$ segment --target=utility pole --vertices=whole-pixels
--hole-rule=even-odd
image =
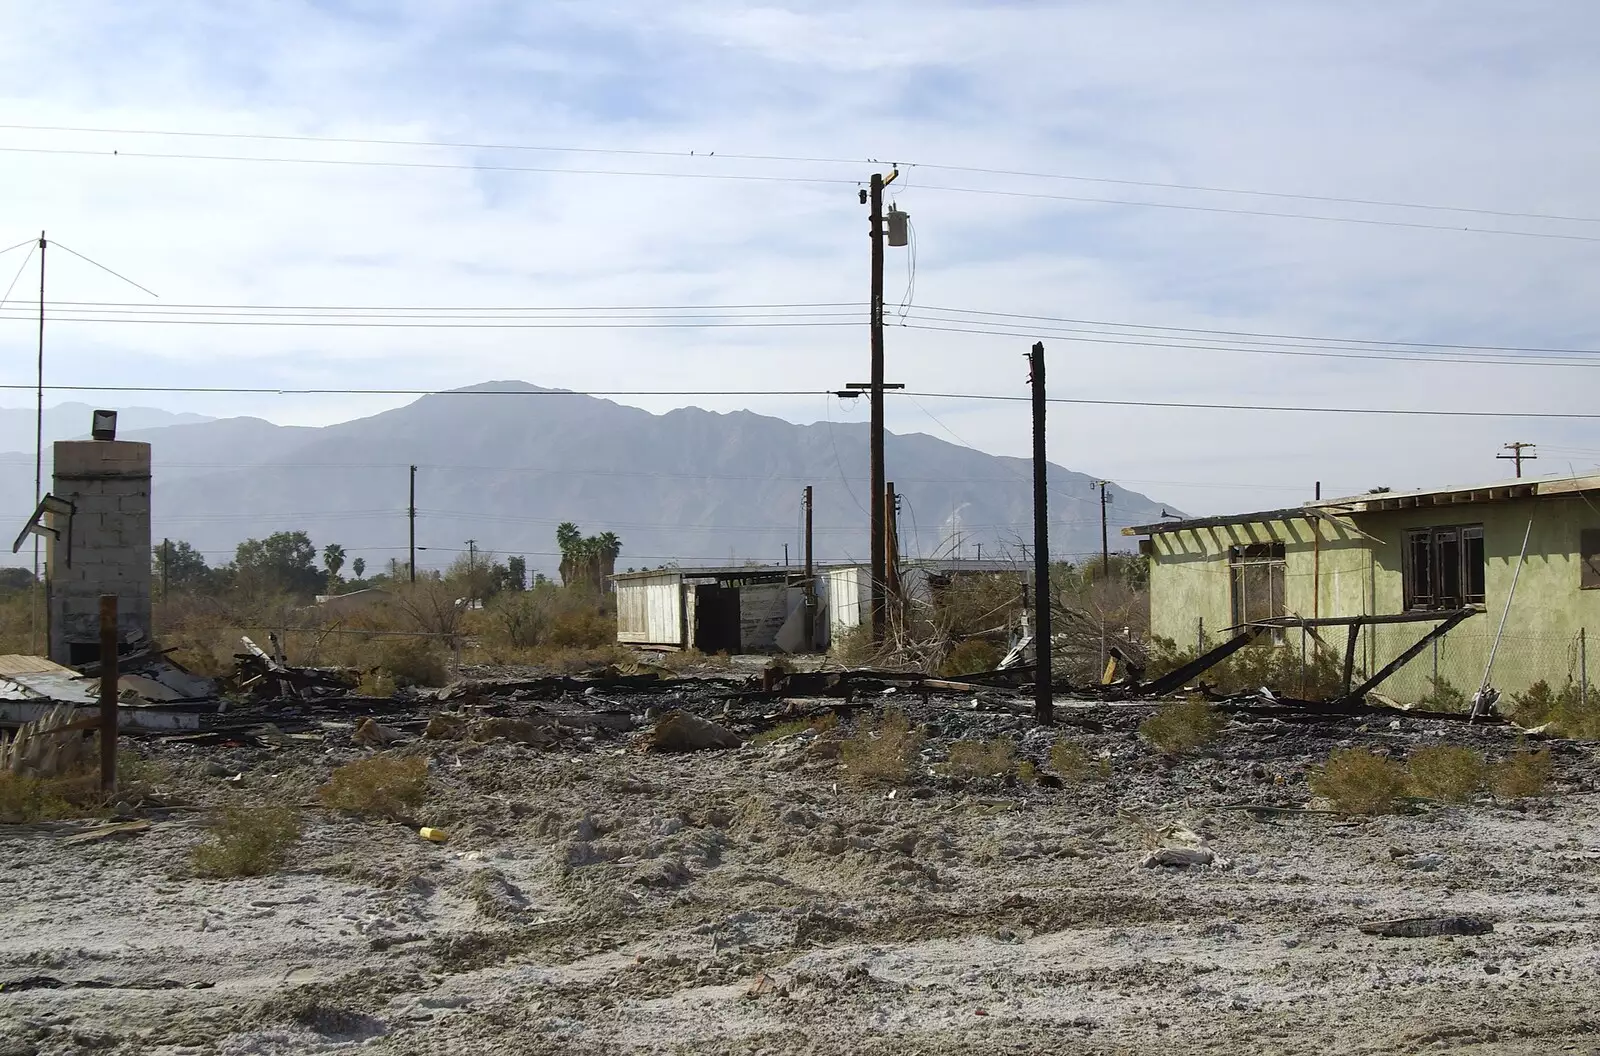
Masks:
[[[164,603],[168,600],[169,590],[169,576],[171,549],[171,543],[170,538],[164,538],[162,545],[161,580],[162,588],[162,599]]]
[[[813,513],[814,495],[812,485],[807,485],[804,490],[803,498],[804,518],[804,569],[805,583],[804,590],[806,647],[808,652],[815,649],[816,641],[815,630],[816,598],[813,559]]]
[[[870,380],[870,487],[872,502],[870,521],[871,545],[871,601],[872,633],[874,644],[883,642],[886,621],[885,600],[886,575],[885,542],[884,388],[885,372],[883,323],[884,307],[884,238],[883,189],[899,175],[896,168],[887,178],[876,172],[870,177],[870,191],[863,191],[863,203],[870,197],[871,289],[870,302],[871,375]]]
[[[416,480],[417,466],[413,464],[409,468],[409,499],[408,512],[409,534],[409,558],[408,562],[409,580],[413,585],[416,580]]]
[[[43,380],[44,360],[46,251],[47,239],[42,229],[38,243],[40,258],[37,361],[36,416],[36,451],[34,508],[37,509],[42,499]],[[40,571],[40,538],[36,533],[33,542],[33,564],[34,584],[30,618],[32,652],[39,654],[39,614],[43,592]]]
[[[784,556],[784,566],[786,569],[789,565],[789,542],[783,542]]]
[[[1033,345],[1029,358],[1032,393],[1033,448],[1034,555],[1035,631],[1035,720],[1043,725],[1053,725],[1053,680],[1052,625],[1049,594],[1049,568],[1046,441],[1046,402],[1044,346],[1041,341]]]
[[[1100,516],[1102,540],[1102,578],[1109,578],[1110,573],[1107,519],[1107,505],[1110,500],[1107,493],[1106,489],[1112,482],[1104,480],[1091,481],[1091,487],[1098,488],[1100,495]]]
[[[899,558],[900,558],[898,524],[899,503],[893,482],[888,482],[885,486],[886,533],[885,546],[885,580],[888,597],[898,600],[900,593]]]
[[[1533,449],[1538,446],[1533,443],[1517,441],[1505,444],[1503,448],[1512,452],[1508,455],[1496,455],[1497,460],[1509,460],[1514,462],[1515,468],[1515,475],[1518,480],[1522,477],[1522,465],[1524,461],[1536,460],[1538,456],[1533,454],[1523,454],[1524,449]]]

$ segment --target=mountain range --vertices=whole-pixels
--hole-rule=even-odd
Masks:
[[[530,569],[553,574],[559,561],[554,539],[557,524],[573,520],[586,533],[615,532],[624,542],[617,568],[783,561],[801,562],[802,487],[813,484],[815,548],[818,561],[867,559],[868,427],[862,423],[800,425],[747,411],[718,413],[690,407],[657,414],[602,399],[514,382],[493,382],[434,395],[374,416],[323,427],[290,427],[254,418],[167,421],[142,426],[133,412],[120,417],[119,436],[153,444],[153,539],[187,540],[215,564],[227,561],[238,542],[283,530],[305,529],[319,547],[336,541],[375,572],[406,556],[409,467],[415,464],[419,568],[443,567],[465,551],[525,555]],[[1030,461],[996,456],[917,432],[886,437],[886,463],[901,500],[900,533],[905,556],[1002,557],[1032,543]],[[1052,553],[1079,558],[1100,550],[1100,507],[1092,476],[1050,465]],[[26,443],[0,458],[0,495],[19,529],[32,507],[32,411]],[[1110,536],[1113,549],[1128,549],[1118,525],[1156,521],[1172,507],[1113,485]],[[59,417],[87,425],[89,408],[68,405]]]

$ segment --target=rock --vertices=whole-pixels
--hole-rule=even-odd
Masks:
[[[359,746],[374,747],[393,743],[405,739],[405,734],[397,729],[381,725],[369,717],[360,722],[352,734],[352,741]]]
[[[1416,938],[1446,936],[1467,936],[1487,934],[1494,931],[1493,922],[1480,918],[1461,915],[1403,918],[1358,924],[1358,929],[1367,934],[1389,937]]]
[[[647,750],[658,752],[688,752],[712,749],[736,749],[744,743],[740,737],[725,727],[682,711],[670,711],[658,721],[647,742]]]
[[[557,737],[554,721],[547,718],[541,721],[530,718],[491,717],[480,721],[471,727],[470,736],[473,741],[484,741],[503,739],[513,743],[540,746],[547,746],[554,743]]]
[[[430,718],[424,733],[424,738],[435,739],[460,740],[465,739],[468,725],[465,717],[457,713],[437,713]]]
[[[1230,868],[1231,862],[1217,855],[1208,847],[1164,847],[1149,853],[1139,863],[1147,869],[1162,866],[1176,867],[1213,866],[1220,868]]]

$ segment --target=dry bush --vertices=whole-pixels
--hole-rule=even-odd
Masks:
[[[1000,647],[991,641],[980,638],[972,638],[957,643],[940,665],[938,672],[942,677],[955,677],[961,675],[992,671],[1004,657],[1004,653]]]
[[[292,848],[301,837],[301,819],[297,810],[279,806],[225,806],[208,827],[212,838],[195,849],[193,859],[196,873],[201,876],[219,878],[259,876],[274,872],[284,865]]]
[[[1165,755],[1174,756],[1185,754],[1207,746],[1215,741],[1223,728],[1224,718],[1203,700],[1177,700],[1161,705],[1155,715],[1140,724],[1139,733]]]
[[[831,711],[821,715],[780,724],[751,738],[749,743],[759,746],[769,744],[801,734],[808,731],[814,731],[820,734],[826,733],[836,728],[838,721],[837,714]]]
[[[732,658],[725,653],[706,654],[697,649],[692,648],[663,653],[658,660],[653,660],[652,664],[670,672],[677,672],[704,667],[727,669],[732,665]]]
[[[1349,748],[1333,751],[1325,764],[1311,775],[1309,785],[1313,794],[1326,799],[1338,810],[1347,814],[1375,815],[1393,812],[1398,799],[1408,786],[1408,776],[1404,768],[1387,758],[1365,749]]]
[[[951,745],[946,763],[942,767],[944,773],[959,780],[971,780],[1002,776],[1010,771],[1015,755],[1015,745],[1009,738],[997,737],[988,741],[966,740],[957,741]]]
[[[417,637],[389,637],[381,640],[376,651],[376,668],[389,674],[398,684],[431,687],[444,686],[448,680],[448,655],[442,647],[430,639]]]
[[[381,669],[373,669],[363,673],[361,679],[356,688],[356,693],[361,696],[372,697],[391,697],[397,690],[398,684],[392,675]]]
[[[100,792],[98,771],[92,773],[84,772],[61,777],[43,778],[0,772],[0,823],[24,823],[92,816],[101,812],[105,801]]]
[[[1555,691],[1542,678],[1523,692],[1511,695],[1512,719],[1520,726],[1531,728],[1548,723],[1555,734],[1572,739],[1587,740],[1600,740],[1600,698],[1592,685],[1585,690],[1578,682],[1570,679],[1560,691]]]
[[[1421,748],[1412,755],[1408,764],[1412,789],[1416,794],[1425,798],[1447,802],[1464,802],[1483,787],[1487,776],[1487,765],[1482,754],[1474,749],[1461,746],[1440,745]]]
[[[1444,712],[1464,712],[1468,709],[1469,703],[1464,692],[1442,677],[1432,676],[1429,680],[1429,693],[1418,700],[1417,704],[1429,710]]]
[[[876,659],[879,652],[872,639],[872,629],[869,622],[862,622],[835,635],[832,642],[831,652],[840,663],[853,667],[866,666]]]
[[[428,766],[425,759],[414,757],[375,756],[346,764],[334,770],[329,781],[319,789],[319,798],[328,807],[361,815],[402,819],[406,812],[420,806],[425,797]]]
[[[1017,763],[1016,770],[1016,777],[1019,784],[1026,786],[1034,786],[1038,780],[1038,767],[1030,760],[1025,759]]]
[[[1111,770],[1110,758],[1095,759],[1080,745],[1061,739],[1052,744],[1049,756],[1051,770],[1067,784],[1079,784],[1097,775],[1102,780],[1109,778]]]
[[[1306,653],[1304,674],[1301,665],[1301,649],[1287,644],[1275,645],[1264,635],[1207,670],[1197,678],[1222,693],[1250,693],[1264,686],[1278,694],[1314,700],[1333,699],[1343,692],[1342,660],[1330,651],[1311,649]],[[1180,649],[1169,639],[1156,639],[1150,651],[1147,677],[1152,678],[1176,669],[1197,658],[1193,649]]]
[[[1548,750],[1529,751],[1519,750],[1506,757],[1503,761],[1493,767],[1490,774],[1490,786],[1497,797],[1510,799],[1538,796],[1544,792],[1552,771],[1552,760]]]
[[[856,782],[868,785],[893,785],[905,783],[910,777],[924,740],[921,731],[914,728],[903,712],[889,710],[874,724],[863,723],[856,734],[842,742],[841,753],[847,773]]]

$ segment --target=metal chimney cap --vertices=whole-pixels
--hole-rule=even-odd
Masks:
[[[116,439],[117,412],[113,410],[106,410],[98,409],[93,411],[91,435],[94,440],[101,441],[111,441]]]

